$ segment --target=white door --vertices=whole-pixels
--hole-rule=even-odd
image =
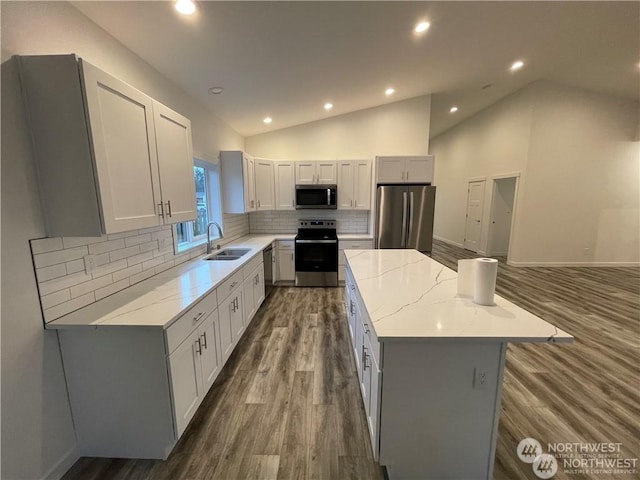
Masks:
[[[255,310],[257,311],[260,306],[263,302],[265,298],[265,292],[264,269],[264,264],[260,264],[255,271],[254,296]]]
[[[153,100],[154,120],[162,197],[164,207],[165,223],[175,223],[193,220],[197,217],[193,163],[191,131],[191,124],[188,119],[159,103]]]
[[[195,413],[202,400],[204,393],[202,382],[200,355],[199,332],[196,330],[169,356],[169,367],[171,375],[171,383],[177,432],[178,437],[183,433],[190,420]]]
[[[295,161],[295,184],[312,184],[316,183],[316,163],[313,161]]]
[[[353,161],[348,160],[337,162],[338,179],[337,184],[337,191],[338,209],[352,209],[355,207],[354,202],[354,183],[355,165]]]
[[[469,182],[468,187],[468,195],[466,221],[464,248],[478,253],[480,246],[480,242],[482,227],[483,201],[484,197],[485,180]]]
[[[403,158],[385,157],[379,157],[377,160],[378,164],[377,179],[377,183],[400,183],[404,182],[405,168],[405,161]]]
[[[231,294],[233,295],[235,300],[235,304],[231,311],[231,320],[233,344],[235,347],[245,329],[244,313],[242,289],[238,287],[235,291],[235,294]]]
[[[159,178],[155,132],[153,128],[153,108],[152,99],[135,89],[82,60],[80,64],[84,81],[87,111],[93,144],[96,178],[103,215],[104,233],[114,233],[161,225],[161,195]]]
[[[254,158],[245,154],[243,155],[244,169],[244,176],[243,181],[245,200],[245,211],[247,212],[256,211],[255,182],[255,165]]]
[[[371,162],[368,160],[359,160],[354,162],[355,171],[354,188],[353,200],[355,209],[367,210],[371,210]]]
[[[316,183],[321,184],[337,184],[337,167],[335,161],[316,161]]]
[[[433,156],[426,156],[424,157],[408,157],[406,160],[405,181],[411,183],[433,183],[433,176],[434,160]]]
[[[295,177],[294,162],[276,161],[274,162],[275,178],[275,201],[277,210],[295,210]]]
[[[274,190],[275,186],[274,173],[274,166],[272,160],[255,159],[254,167],[255,175],[255,184],[256,208],[258,210],[275,210],[275,194]]]
[[[222,358],[219,350],[218,327],[218,311],[216,310],[203,321],[198,330],[200,337],[200,345],[201,353],[200,357],[203,386],[203,395],[205,395],[213,384],[222,368]]]
[[[490,245],[488,255],[506,256],[508,253],[515,195],[516,185],[516,177],[513,177],[494,180],[492,207],[492,215],[490,227]]]
[[[226,362],[234,348],[232,320],[232,309],[235,308],[235,295],[231,295],[218,306],[219,317],[220,351],[223,365]]]
[[[244,325],[248,326],[250,322],[256,311],[254,293],[254,289],[255,277],[250,277],[245,279],[243,285],[243,293],[244,315]]]
[[[278,279],[285,281],[293,281],[295,278],[295,271],[294,252],[291,248],[291,250],[280,250],[278,253]]]

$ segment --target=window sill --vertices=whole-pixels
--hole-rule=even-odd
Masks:
[[[177,253],[184,253],[194,248],[202,245],[206,245],[208,239],[204,238],[199,238],[201,239],[193,240],[193,241],[177,245]],[[213,238],[212,241],[214,240]]]

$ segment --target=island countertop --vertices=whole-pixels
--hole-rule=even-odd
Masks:
[[[554,343],[574,341],[571,335],[496,294],[494,306],[483,306],[473,303],[472,298],[457,294],[457,273],[416,250],[345,250],[346,259],[376,334],[380,341],[403,340],[432,341],[481,341]]]

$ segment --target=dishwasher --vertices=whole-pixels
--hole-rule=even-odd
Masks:
[[[265,296],[266,300],[272,292],[274,287],[273,284],[273,245],[271,244],[263,250],[264,272]]]

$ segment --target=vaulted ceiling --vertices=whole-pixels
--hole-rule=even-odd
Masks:
[[[79,10],[208,107],[245,137],[416,96],[432,94],[431,136],[437,134],[540,77],[638,100],[640,91],[640,2],[285,2],[199,1],[193,17],[179,16],[170,1],[128,1],[71,2]],[[421,35],[414,34],[414,25],[425,18],[431,27]],[[526,65],[517,72],[508,71],[511,63],[520,58]],[[211,95],[208,90],[216,85],[224,88],[223,94]],[[383,93],[390,85],[397,91],[389,98]],[[328,112],[322,108],[327,101],[335,106]],[[270,126],[262,123],[265,116],[274,118]],[[452,104],[460,109],[454,114],[448,113]]]

